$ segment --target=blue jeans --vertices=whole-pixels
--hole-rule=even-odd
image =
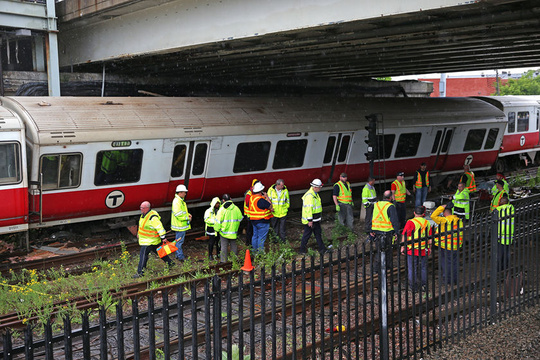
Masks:
[[[415,206],[421,206],[426,200],[428,192],[428,187],[424,187],[420,188],[416,188],[416,193]]]
[[[176,252],[176,258],[179,260],[183,260],[186,258],[183,252],[182,247],[183,244],[185,239],[186,231],[177,231],[176,234],[175,239],[176,237],[176,245],[178,249]]]
[[[440,248],[439,251],[441,268],[442,270],[442,276],[446,283],[452,285],[457,283],[458,273],[458,250],[448,250]]]
[[[270,221],[252,221],[253,227],[252,245],[254,252],[264,251],[264,244],[269,231]]]
[[[413,290],[417,290],[419,289],[418,285],[423,286],[427,285],[427,256],[419,256],[411,255],[407,254],[406,258],[407,258],[408,273],[409,287]]]

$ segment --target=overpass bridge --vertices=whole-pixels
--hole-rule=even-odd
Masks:
[[[286,82],[292,79],[308,79],[312,81],[354,81],[365,78],[423,73],[540,66],[540,0],[488,0],[478,1],[448,0],[389,0],[379,1],[357,0],[323,0],[301,1],[279,0],[65,0],[58,3],[60,66],[64,69],[73,68],[79,71],[101,71],[104,63],[110,72],[131,75],[151,74],[173,78],[183,82],[198,81],[244,81]]]

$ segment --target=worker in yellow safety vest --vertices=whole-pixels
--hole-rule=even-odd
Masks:
[[[470,171],[470,166],[466,164],[465,166],[464,164],[464,172],[460,178],[460,182],[464,182],[466,184],[466,188],[468,189],[470,193],[473,193],[477,191],[474,172]]]
[[[427,194],[431,191],[430,180],[430,175],[427,169],[427,164],[424,162],[422,162],[419,169],[416,172],[415,176],[416,180],[413,189],[416,195],[415,200],[415,206],[417,207],[423,205],[427,198]]]
[[[310,184],[310,188],[302,197],[302,208],[301,221],[304,226],[304,230],[301,242],[300,253],[307,253],[307,244],[312,234],[314,234],[318,244],[319,252],[323,254],[331,250],[325,246],[322,237],[322,230],[321,226],[322,214],[322,206],[320,197],[318,193],[319,193],[323,186],[321,179],[314,179]]]
[[[278,179],[275,184],[274,184],[269,188],[267,193],[268,197],[271,201],[273,209],[273,216],[270,220],[271,227],[282,243],[284,243],[286,238],[286,222],[288,210],[290,206],[289,192],[282,179]]]
[[[409,286],[411,290],[416,291],[420,289],[425,293],[427,282],[427,258],[431,245],[431,227],[429,221],[425,219],[425,206],[416,206],[414,212],[414,218],[407,221],[402,234],[402,240],[401,253],[405,255],[405,249],[407,249],[406,253],[408,273]]]
[[[500,206],[501,199],[504,197],[508,197],[508,193],[504,190],[504,182],[501,180],[497,180],[496,183],[497,190],[493,195],[490,206],[490,211],[494,210]]]
[[[366,233],[369,234],[371,230],[371,224],[374,205],[377,201],[377,195],[376,190],[374,186],[375,182],[375,178],[369,177],[367,182],[362,191],[362,202],[366,212],[365,217],[365,226],[364,228]]]
[[[513,205],[512,205],[507,197],[503,197],[500,202],[500,206],[497,208],[498,222],[498,271],[503,271],[507,269],[509,265],[511,246],[513,242],[514,234],[514,224],[515,210]]]
[[[184,261],[186,257],[182,248],[185,238],[186,233],[191,227],[190,223],[192,218],[192,214],[189,214],[185,200],[188,190],[184,184],[177,185],[175,197],[172,203],[171,222],[171,230],[175,231],[176,245],[178,249],[176,252],[176,258],[181,261]]]
[[[218,197],[214,197],[210,203],[210,207],[206,210],[204,214],[205,230],[205,234],[209,237],[208,244],[208,256],[210,260],[214,259],[213,254],[213,249],[215,245],[216,251],[216,259],[220,252],[219,239],[218,234],[214,227],[216,222],[217,213],[221,205],[220,199]]]
[[[374,263],[374,271],[379,273],[380,265],[379,252],[385,251],[386,259],[387,269],[391,269],[392,265],[392,243],[395,242],[395,237],[399,228],[399,223],[396,208],[390,201],[392,197],[392,192],[388,190],[383,193],[383,199],[374,204],[374,207],[370,230],[371,234],[369,240],[374,242],[378,251]],[[380,242],[384,241],[384,245],[385,246]]]
[[[470,216],[470,195],[469,191],[466,187],[465,183],[459,182],[457,190],[453,197],[453,203],[454,205],[453,210],[453,214],[459,217],[459,218],[469,220]]]
[[[412,195],[406,187],[404,179],[404,172],[398,172],[395,181],[391,184],[392,198],[396,207],[396,209],[399,221],[399,229],[394,230],[398,231],[404,227],[406,220],[406,204],[405,206],[406,195]]]
[[[442,270],[442,278],[449,284],[454,284],[457,282],[458,268],[458,256],[459,250],[462,246],[463,242],[463,223],[461,219],[452,213],[453,202],[438,207],[432,214],[431,218],[437,225],[437,235],[435,239],[435,246],[439,246],[439,252]]]
[[[232,201],[228,194],[224,194],[222,197],[222,206],[220,207],[216,216],[216,220],[214,228],[220,235],[221,250],[220,257],[220,262],[223,263],[227,261],[228,257],[228,249],[230,244],[231,250],[234,254],[238,255],[238,246],[237,241],[238,231],[242,217],[242,212]]]
[[[159,214],[154,210],[152,210],[150,202],[146,201],[143,201],[140,206],[141,215],[139,221],[138,231],[137,235],[139,244],[141,246],[140,257],[137,272],[132,278],[137,278],[142,276],[148,260],[149,254],[152,252],[157,255],[157,248],[161,246],[165,236],[166,232],[161,222]],[[166,262],[169,266],[173,266],[175,264],[167,255],[161,259]]]
[[[333,190],[333,199],[338,215],[338,219],[341,225],[346,226],[352,231],[353,229],[353,209],[354,205],[352,197],[352,190],[350,184],[347,180],[347,173],[340,173],[340,180],[334,185]]]

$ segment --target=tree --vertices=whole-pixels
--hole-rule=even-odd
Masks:
[[[507,83],[501,86],[500,91],[500,95],[540,95],[540,69],[536,70],[530,70],[523,74],[521,78],[517,79],[509,79]]]

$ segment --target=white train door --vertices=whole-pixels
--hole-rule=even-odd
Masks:
[[[447,127],[443,128],[434,128],[432,131],[433,144],[432,146],[430,160],[428,166],[429,171],[434,171],[443,169],[447,159],[448,153],[453,135],[455,131],[455,127]]]
[[[346,133],[331,133],[329,134],[323,160],[323,165],[321,173],[321,179],[323,183],[334,183],[338,181],[340,173],[346,171],[349,149],[352,143],[353,132],[348,132]]]
[[[175,143],[173,153],[171,172],[171,176],[169,184],[169,199],[174,198],[176,186],[183,183],[188,189],[187,201],[200,200],[204,190],[207,166],[210,144],[210,140],[196,140],[198,141],[179,142]]]

